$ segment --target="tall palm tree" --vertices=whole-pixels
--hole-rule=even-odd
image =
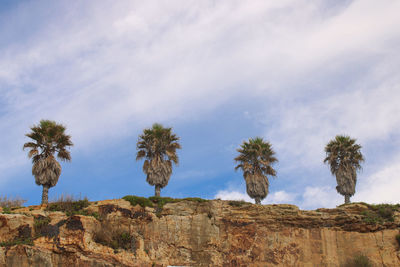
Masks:
[[[176,150],[181,148],[181,145],[178,143],[179,137],[172,133],[172,128],[164,128],[161,124],[155,123],[152,128],[144,129],[143,134],[140,135],[137,144],[137,153],[136,160],[145,159],[143,166],[143,171],[147,176],[146,180],[150,185],[155,186],[155,196],[160,196],[160,190],[168,184],[172,171],[172,163],[178,165],[178,158]]]
[[[361,164],[364,160],[364,158],[360,151],[361,147],[359,144],[356,144],[356,139],[353,139],[348,136],[338,135],[325,146],[326,157],[323,162],[330,165],[331,174],[336,176],[337,184],[336,191],[345,197],[345,204],[350,203],[350,197],[355,194],[355,189],[357,178],[357,171],[361,169]]]
[[[32,174],[34,175],[36,184],[43,186],[42,197],[42,204],[48,204],[48,192],[49,188],[54,187],[57,183],[61,173],[61,166],[54,156],[57,152],[57,158],[63,161],[70,161],[71,157],[70,152],[66,149],[74,144],[70,140],[71,136],[65,134],[65,126],[49,120],[41,120],[39,124],[31,127],[31,132],[25,135],[33,140],[33,142],[28,142],[23,145],[23,149],[28,148],[30,149],[27,157],[32,158],[33,167],[32,168]]]
[[[255,200],[256,204],[261,204],[261,200],[265,198],[269,192],[269,181],[267,175],[276,176],[276,172],[271,165],[278,161],[274,156],[275,154],[270,143],[265,141],[259,137],[254,138],[250,138],[248,142],[244,141],[240,148],[236,150],[241,154],[234,159],[238,164],[235,168],[235,170],[242,169],[244,178],[246,182],[246,187],[248,195]]]

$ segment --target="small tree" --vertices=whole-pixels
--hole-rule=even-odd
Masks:
[[[326,157],[323,162],[330,165],[331,174],[336,176],[337,184],[336,191],[345,197],[345,204],[350,203],[350,197],[355,194],[355,188],[357,180],[357,171],[361,169],[361,164],[364,160],[364,158],[360,151],[361,147],[359,144],[356,144],[356,139],[353,139],[348,136],[338,135],[325,146]]]
[[[29,148],[28,158],[32,158],[33,167],[32,165],[32,173],[35,178],[36,184],[43,186],[42,197],[42,204],[48,204],[48,192],[49,188],[54,187],[57,183],[61,173],[61,166],[54,156],[54,154],[57,154],[57,158],[63,161],[70,161],[71,159],[70,152],[66,149],[74,144],[70,141],[70,136],[65,134],[65,126],[49,120],[41,120],[39,124],[31,127],[31,132],[25,135],[33,140],[33,142],[28,142],[23,145],[23,149]]]
[[[276,176],[276,172],[271,165],[278,161],[274,156],[275,154],[270,143],[265,141],[259,137],[254,138],[250,138],[248,142],[245,141],[237,151],[240,153],[234,160],[239,163],[235,168],[235,170],[242,169],[244,178],[246,182],[246,187],[248,195],[255,200],[256,204],[261,204],[261,200],[265,198],[269,191],[269,181],[267,175]]]
[[[143,166],[143,171],[147,176],[146,180],[150,185],[155,186],[155,196],[160,196],[160,190],[168,184],[172,171],[172,163],[178,165],[178,158],[176,150],[181,148],[181,145],[178,143],[179,137],[172,133],[172,128],[165,128],[160,124],[155,123],[150,129],[144,129],[143,134],[140,135],[137,144],[137,153],[136,160],[145,159]]]

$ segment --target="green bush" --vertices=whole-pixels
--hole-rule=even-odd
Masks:
[[[348,260],[343,266],[344,267],[373,267],[373,264],[367,256],[362,254],[358,254],[353,257],[353,258]]]
[[[16,245],[26,245],[33,246],[33,240],[30,238],[21,239],[23,238],[18,238],[11,241],[0,242],[0,247],[10,247]]]
[[[157,217],[161,217],[161,213],[164,205],[168,203],[175,203],[183,201],[189,201],[201,203],[203,202],[207,202],[209,200],[193,197],[195,198],[190,198],[176,199],[168,197],[159,197],[155,196],[147,198],[129,195],[122,198],[130,202],[132,206],[138,205],[138,204],[142,207],[155,207],[156,209],[156,213]]]
[[[118,249],[122,249],[134,251],[136,250],[135,245],[135,238],[127,231],[118,228],[114,228],[115,225],[107,222],[103,222],[100,229],[94,232],[93,240],[97,243],[113,248],[116,253]]]
[[[400,204],[390,205],[392,204],[381,204],[373,205],[367,204],[369,210],[364,211],[360,214],[364,215],[364,221],[368,223],[375,224],[382,224],[386,222],[393,222],[394,220],[394,212],[398,210],[400,208]]]
[[[10,208],[6,207],[4,207],[2,213],[5,214],[11,214],[12,213]]]
[[[243,200],[232,200],[228,202],[228,205],[236,207],[240,207],[247,203],[248,202],[246,202]]]
[[[34,220],[34,226],[35,230],[38,229],[43,228],[41,227],[46,226],[50,223],[51,219],[48,217],[38,216],[40,217],[35,217]]]
[[[209,201],[208,199],[204,199],[195,197],[191,197],[187,198],[179,199],[181,201],[190,201],[197,202],[201,203]]]
[[[153,207],[153,203],[148,199],[144,197],[140,197],[131,195],[127,195],[122,198],[123,199],[130,202],[132,206],[140,205],[140,206],[144,208],[145,207]]]
[[[49,224],[51,220],[49,217],[40,216],[34,218],[34,226],[33,224],[35,234],[35,238],[39,237],[43,235],[43,232],[45,232],[46,228]]]
[[[90,204],[88,200],[89,199],[84,198],[86,199],[74,201],[60,201],[49,203],[47,210],[52,211],[61,211],[67,213],[72,213],[77,212],[89,206]]]
[[[175,203],[183,200],[179,199],[176,199],[168,197],[158,197],[155,196],[147,198],[154,203],[158,205],[156,206],[163,207],[165,204],[170,203]]]
[[[90,204],[89,200],[85,197],[84,199],[75,199],[71,196],[62,196],[57,200],[53,202],[52,202],[47,206],[47,210],[50,211],[59,211],[63,212],[68,216],[78,215],[91,216],[96,217],[94,218],[99,219],[99,214],[95,212],[90,212],[84,209],[90,205]]]
[[[209,200],[193,197],[178,199],[176,199],[168,197],[159,197],[153,196],[148,198],[131,195],[128,195],[121,198],[130,202],[132,206],[138,205],[138,204],[142,207],[154,207],[155,205],[153,204],[157,204],[156,206],[159,207],[163,207],[165,204],[170,203],[175,203],[183,201],[190,201],[202,203],[202,202],[206,202]]]

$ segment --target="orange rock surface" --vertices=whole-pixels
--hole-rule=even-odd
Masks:
[[[377,266],[400,266],[400,249],[395,237],[400,233],[400,215],[396,212],[394,221],[381,224],[370,224],[365,222],[363,212],[369,208],[362,204],[353,204],[333,209],[320,209],[313,211],[303,211],[292,205],[266,205],[260,206],[248,203],[233,205],[228,201],[214,200],[205,202],[185,201],[167,204],[160,210],[147,207],[132,206],[126,200],[107,200],[91,203],[87,210],[99,214],[100,220],[90,216],[77,215],[69,217],[60,212],[49,212],[39,206],[17,210],[12,214],[0,214],[0,242],[32,237],[34,246],[21,244],[0,247],[0,266],[166,266],[170,265],[181,266],[340,266],[359,252],[365,255]],[[130,249],[115,249],[95,242],[94,237],[106,225],[108,229],[122,230],[130,233],[133,239]],[[35,218],[39,216],[48,217],[50,221],[45,236],[35,233]]]

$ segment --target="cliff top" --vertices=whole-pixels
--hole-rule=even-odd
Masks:
[[[91,202],[85,200],[50,203],[49,205],[2,209],[0,216],[0,266],[165,266],[169,265],[200,266],[306,266],[338,266],[358,252],[366,253],[374,263],[389,266],[399,266],[400,256],[396,240],[400,227],[400,212],[399,205],[371,205],[364,203],[356,203],[340,206],[334,209],[300,210],[297,206],[285,204],[275,205],[257,205],[241,201],[206,200],[197,198],[178,199],[166,198],[145,198],[128,196],[123,199],[106,200]]]

